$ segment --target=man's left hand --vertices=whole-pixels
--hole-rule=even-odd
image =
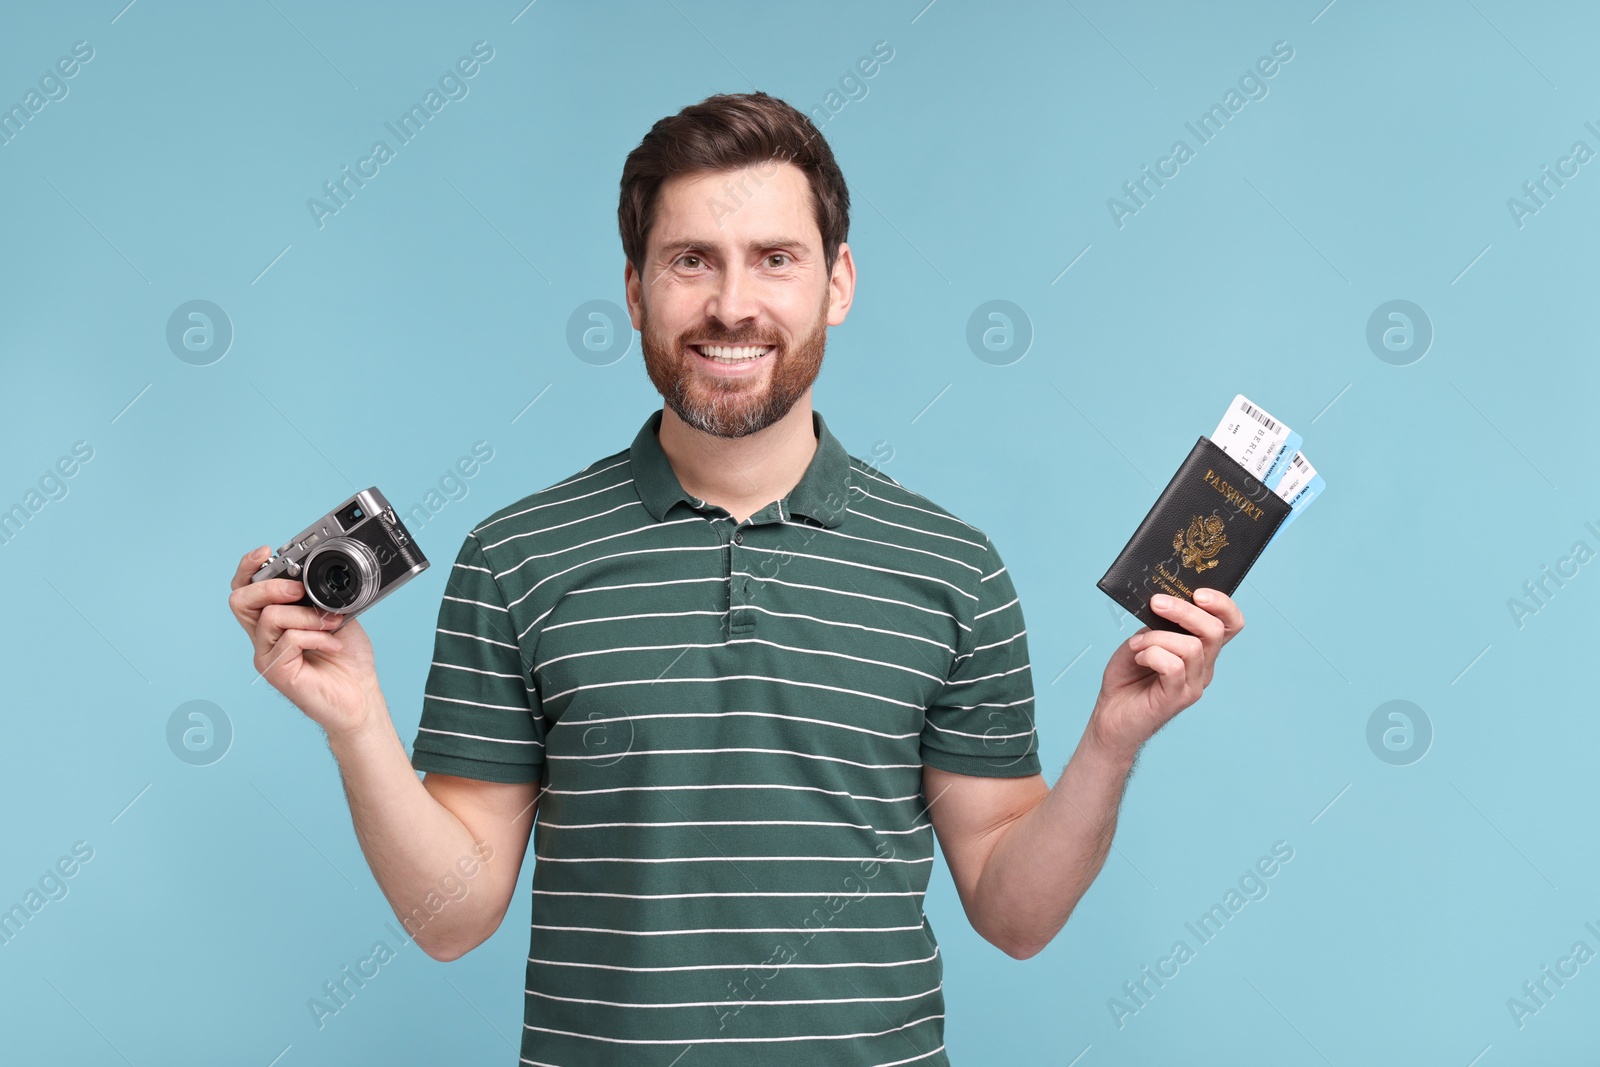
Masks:
[[[1116,649],[1105,669],[1101,690],[1087,728],[1090,735],[1109,752],[1131,763],[1140,746],[1181,711],[1196,702],[1212,679],[1215,662],[1221,648],[1244,628],[1244,617],[1232,599],[1218,590],[1203,588],[1195,590],[1196,604],[1162,594],[1152,598],[1152,611],[1181,625],[1187,633],[1142,628]]]

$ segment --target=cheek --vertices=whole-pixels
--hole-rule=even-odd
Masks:
[[[648,305],[641,309],[642,326],[659,337],[672,338],[684,336],[705,321],[705,297],[691,284],[678,279],[663,282],[659,290],[652,294]]]
[[[695,320],[679,315],[670,319],[660,318],[652,320],[648,324],[655,339],[660,347],[669,349],[675,353],[681,351],[692,337]]]
[[[825,289],[820,299],[815,298],[809,287],[802,291],[797,287],[794,291],[777,293],[764,303],[771,319],[791,337],[798,338],[807,336],[814,332],[820,322],[825,321],[828,305],[828,294]]]

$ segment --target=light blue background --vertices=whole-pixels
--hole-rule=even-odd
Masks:
[[[990,533],[1013,571],[1029,623],[1043,759],[1051,781],[1074,749],[1111,650],[1134,629],[1093,586],[1180,459],[1240,391],[1299,429],[1330,490],[1259,562],[1238,596],[1250,626],[1225,652],[1207,696],[1148,745],[1127,794],[1114,854],[1064,931],[1042,955],[1017,963],[975,937],[940,866],[926,905],[946,953],[949,1046],[955,1064],[1518,1064],[1568,1062],[1595,1042],[1600,964],[1589,964],[1519,1030],[1505,1002],[1600,923],[1600,855],[1593,846],[1595,702],[1589,673],[1600,563],[1589,563],[1519,629],[1506,602],[1599,525],[1593,251],[1600,163],[1589,164],[1519,229],[1505,203],[1600,121],[1592,7],[1493,1],[1184,4],[895,2],[769,6],[703,2],[328,5],[98,0],[0,15],[0,104],[11,105],[79,39],[96,55],[0,154],[0,342],[4,404],[0,507],[17,502],[80,439],[95,455],[1,552],[7,745],[0,906],[10,906],[80,839],[95,856],[0,954],[0,1032],[16,1062],[170,1064],[511,1063],[521,1021],[526,895],[489,944],[447,966],[409,946],[319,1032],[305,1002],[390,932],[321,732],[254,674],[224,596],[236,561],[372,483],[409,508],[481,439],[496,456],[417,536],[437,566],[365,618],[401,737],[413,738],[446,563],[477,520],[623,446],[658,401],[637,354],[597,367],[568,349],[567,316],[590,299],[623,300],[615,195],[623,157],[655,120],[715,92],[761,88],[809,111],[881,39],[895,55],[824,128],[852,188],[858,303],[832,340],[814,402],[852,454],[893,447],[885,471]],[[322,229],[305,204],[480,39],[495,58]],[[1106,1005],[1279,840],[1294,860],[1120,1030]],[[1105,202],[1159,157],[1278,40],[1295,53],[1254,101],[1120,229]],[[992,298],[1021,305],[1035,334],[1027,356],[1006,367],[980,361],[964,341],[968,315]],[[236,331],[225,358],[196,368],[167,348],[167,317],[192,298],[219,303]],[[1391,698],[1417,702],[1436,734],[1420,762],[1391,767],[1367,747],[1367,717]],[[1436,332],[1424,359],[1395,367],[1367,348],[1367,317],[1392,298],[1417,302]],[[235,737],[219,763],[190,767],[165,742],[173,709],[200,698],[224,708]]]

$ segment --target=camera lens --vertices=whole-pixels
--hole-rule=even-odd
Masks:
[[[359,577],[348,556],[341,552],[330,552],[321,553],[307,571],[305,580],[308,591],[314,599],[333,611],[346,608],[356,600],[360,587]]]
[[[303,580],[308,596],[325,611],[352,612],[371,602],[378,585],[378,571],[370,549],[358,542],[341,538],[327,542],[312,553],[306,561]]]
[[[320,575],[321,587],[330,601],[336,599],[342,602],[353,600],[356,589],[356,580],[345,561],[334,561],[322,568]]]

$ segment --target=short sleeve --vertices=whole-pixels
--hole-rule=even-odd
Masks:
[[[529,672],[525,670],[511,613],[475,533],[468,534],[452,567],[438,614],[433,660],[427,678],[420,721],[411,762],[415,769],[497,782],[516,783],[540,780],[544,761],[544,722]]]
[[[985,573],[973,583],[977,601],[969,603],[969,613],[963,620],[962,642],[947,679],[932,705],[926,710],[921,739],[921,756],[926,765],[964,775],[1000,777],[1023,777],[1041,772],[1034,722],[1034,692],[1023,615],[1010,574],[988,537]]]

